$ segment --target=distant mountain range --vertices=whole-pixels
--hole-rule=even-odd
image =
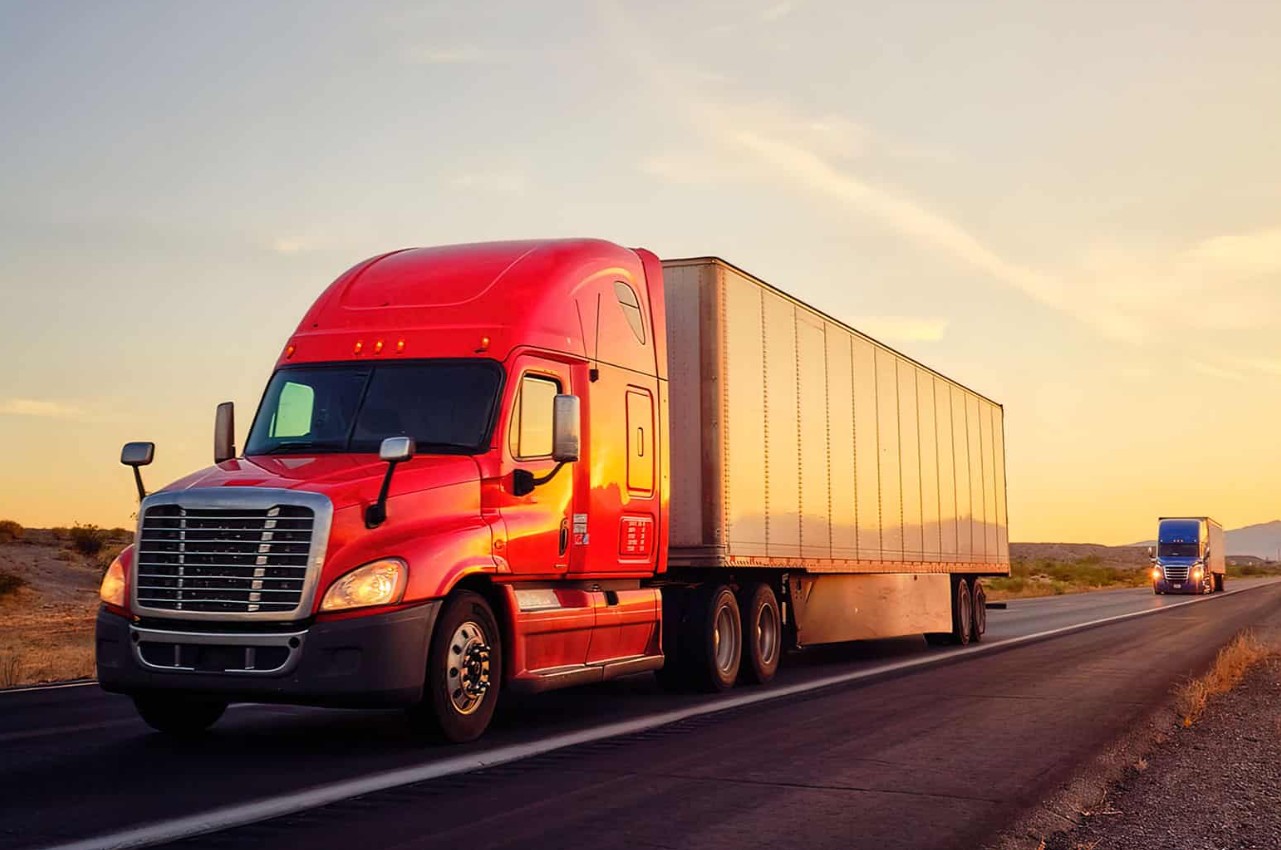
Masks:
[[[1226,556],[1252,556],[1270,560],[1279,560],[1278,554],[1281,549],[1281,519],[1248,526],[1242,528],[1225,531]],[[1147,541],[1131,545],[1135,547],[1155,546],[1155,541]]]

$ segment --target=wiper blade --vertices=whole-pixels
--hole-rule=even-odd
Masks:
[[[327,451],[341,450],[341,446],[330,443],[320,443],[308,441],[293,441],[278,444],[254,454],[268,455],[279,454],[302,453],[312,450]]]

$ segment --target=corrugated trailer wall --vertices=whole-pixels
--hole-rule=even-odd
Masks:
[[[827,572],[1009,573],[1002,407],[714,258],[665,262],[672,442],[671,565],[784,566]]]

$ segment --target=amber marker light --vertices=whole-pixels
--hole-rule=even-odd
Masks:
[[[384,344],[383,340],[379,340],[375,342],[374,351],[375,354],[380,354],[384,348]]]
[[[354,353],[359,354],[363,351],[363,341],[356,341],[354,348]]]
[[[290,343],[287,347],[285,353],[286,359],[291,359],[296,351],[296,344]]]
[[[476,352],[484,352],[488,350],[491,341],[489,336],[482,336],[481,338],[479,347],[476,350]]]
[[[398,340],[396,347],[396,352],[399,353],[403,352],[405,348],[405,341],[402,337],[402,339]]]

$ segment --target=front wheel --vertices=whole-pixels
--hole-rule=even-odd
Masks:
[[[155,730],[177,737],[193,737],[205,731],[216,723],[226,710],[229,703],[222,701],[163,694],[151,694],[134,696],[135,707],[142,719]]]
[[[491,721],[498,699],[501,682],[502,660],[499,628],[489,603],[480,594],[461,590],[447,599],[436,623],[429,652],[424,696],[421,702],[410,710],[412,719],[439,733],[445,740],[455,743],[471,741],[481,736]]]

